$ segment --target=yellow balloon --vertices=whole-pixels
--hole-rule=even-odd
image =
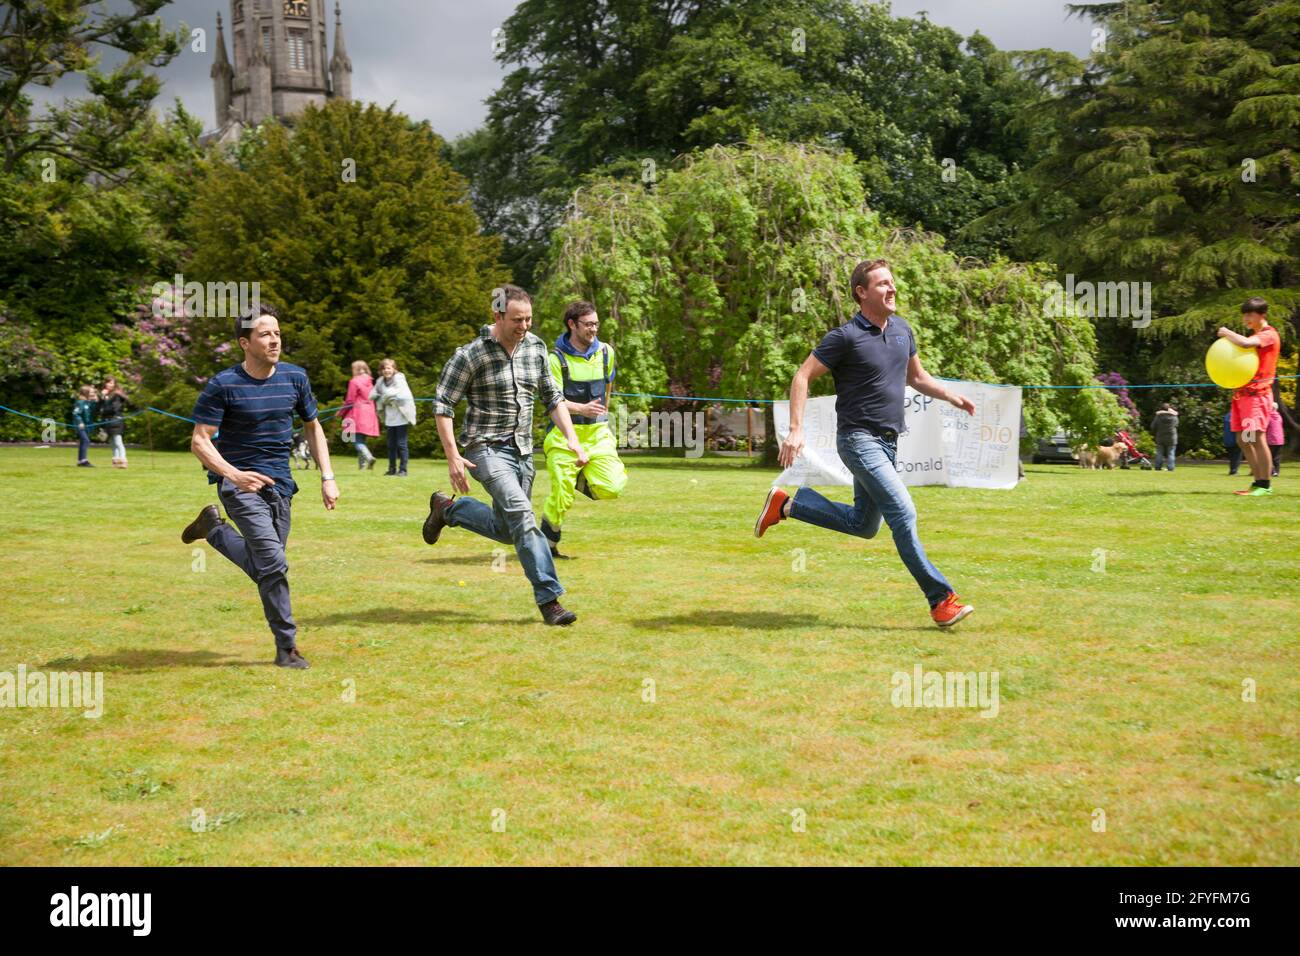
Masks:
[[[1257,350],[1252,348],[1244,348],[1236,345],[1225,338],[1219,338],[1212,344],[1207,353],[1205,362],[1207,371],[1212,381],[1221,387],[1233,389],[1243,386],[1253,378],[1258,370],[1259,362]]]

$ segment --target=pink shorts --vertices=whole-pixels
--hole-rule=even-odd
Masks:
[[[1266,433],[1272,409],[1272,397],[1270,393],[1259,395],[1238,395],[1233,398],[1231,408],[1230,429],[1234,432],[1252,431],[1261,434]]]

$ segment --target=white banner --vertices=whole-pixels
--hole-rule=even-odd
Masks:
[[[1019,387],[994,386],[979,383],[946,381],[945,387],[974,401],[976,411],[972,416],[944,402],[905,388],[904,410],[906,425],[898,441],[897,468],[907,486],[936,485],[1006,489],[1015,487],[1018,479],[1019,430],[1022,395]],[[841,461],[836,450],[835,396],[808,399],[804,415],[805,450],[798,460],[778,477],[776,484],[823,485],[853,485],[853,477]],[[789,401],[774,404],[774,419],[778,443],[789,434]]]

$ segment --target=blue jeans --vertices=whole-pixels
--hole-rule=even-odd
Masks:
[[[1167,464],[1168,470],[1172,472],[1175,468],[1175,450],[1176,446],[1172,444],[1168,445],[1157,443],[1154,464],[1154,469],[1157,471],[1161,470],[1163,465]]]
[[[227,524],[220,524],[207,535],[207,542],[241,569],[257,584],[267,622],[273,634],[277,648],[288,649],[295,646],[296,628],[291,609],[285,548],[290,529],[291,499],[282,496],[272,487],[253,493],[242,492],[223,478],[218,485],[219,495],[229,517],[238,528],[238,533]]]
[[[502,544],[513,544],[524,572],[533,587],[535,602],[540,605],[556,599],[565,592],[557,578],[553,559],[545,538],[537,525],[531,502],[531,490],[535,473],[532,457],[523,455],[512,444],[492,446],[480,443],[467,446],[462,455],[476,467],[467,470],[488,492],[493,502],[492,508],[474,498],[458,497],[446,510],[447,525],[462,527]]]
[[[408,465],[408,448],[407,435],[410,425],[402,425],[386,426],[389,472],[397,472],[406,473]],[[400,469],[397,467],[400,458]]]
[[[799,488],[791,503],[789,517],[832,530],[869,539],[876,535],[883,521],[888,524],[901,559],[920,587],[932,608],[946,598],[953,588],[927,557],[917,534],[916,511],[906,487],[896,469],[896,443],[861,431],[854,431],[837,436],[837,453],[854,477],[854,502],[852,506],[829,500],[808,486]]]
[[[78,436],[78,462],[87,461],[90,444],[90,438],[87,430],[85,426],[78,426],[77,430]]]

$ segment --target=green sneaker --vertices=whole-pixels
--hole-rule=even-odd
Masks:
[[[1274,493],[1270,486],[1267,488],[1263,487],[1256,487],[1246,494],[1251,497],[1270,496]]]

